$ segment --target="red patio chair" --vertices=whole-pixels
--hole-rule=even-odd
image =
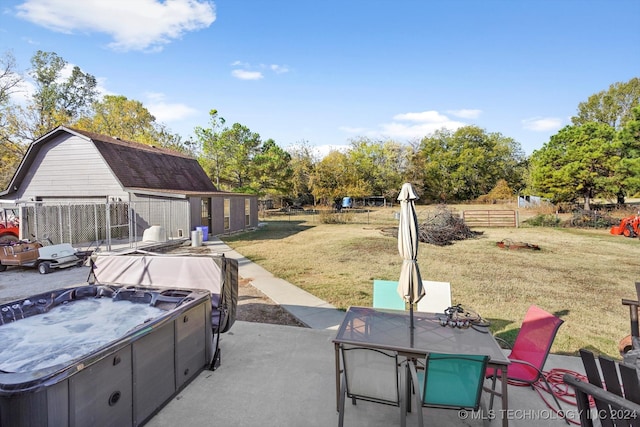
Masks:
[[[561,414],[563,409],[542,371],[551,347],[559,328],[564,321],[533,304],[527,311],[521,327],[508,357],[510,361],[507,372],[507,380],[509,385],[532,386],[540,380],[544,383],[548,391],[552,396]],[[496,389],[496,379],[503,381],[500,371],[489,367],[486,371],[486,378],[492,378],[491,390],[486,390],[491,393],[490,408],[492,408],[494,396],[501,394]]]

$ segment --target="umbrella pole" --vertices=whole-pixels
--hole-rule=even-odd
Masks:
[[[414,327],[413,308],[413,304],[410,304],[410,344],[412,348],[414,344]]]
[[[413,308],[413,304],[409,304],[410,306],[410,328],[413,329],[414,327],[414,323]]]

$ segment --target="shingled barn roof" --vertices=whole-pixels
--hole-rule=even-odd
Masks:
[[[91,132],[73,129],[68,129],[90,139],[94,144],[124,188],[131,188],[211,193],[217,190],[198,162],[194,159],[175,151],[111,137]]]

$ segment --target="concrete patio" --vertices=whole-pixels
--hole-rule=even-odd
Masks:
[[[153,427],[192,427],[210,425],[237,426],[337,426],[333,340],[335,331],[243,322],[236,322],[231,330],[221,337],[222,365],[215,371],[204,371],[146,425]],[[530,388],[509,386],[509,417],[511,426],[561,426],[566,424],[549,409],[535,391]],[[485,392],[483,398],[484,408],[475,413],[427,408],[423,409],[425,425],[442,426],[451,425],[500,426],[500,420],[489,420],[493,415],[500,417],[500,404],[498,399],[493,413],[487,410],[488,396]],[[345,426],[391,426],[400,424],[399,408],[359,401],[355,407],[348,400],[346,406]],[[545,368],[560,368],[583,371],[579,358],[551,355]],[[569,417],[577,420],[577,410],[574,406],[564,405]],[[410,413],[407,419],[407,426],[417,425],[416,413]]]
[[[311,328],[302,328],[237,321],[230,331],[221,337],[222,365],[215,371],[204,371],[156,415],[147,425],[153,427],[191,427],[209,425],[238,426],[337,426],[334,347],[332,341],[344,314],[327,303],[272,275],[215,239],[206,243],[212,252],[238,259],[240,267],[240,276],[251,279],[252,284],[289,311]],[[509,412],[504,414],[513,426],[567,426],[544,402],[535,390],[527,387],[509,386]],[[484,392],[481,410],[475,413],[464,411],[423,408],[425,425],[443,425],[500,426],[502,413],[498,398],[495,403],[493,412],[488,410],[488,394]],[[400,424],[399,408],[359,401],[355,407],[347,400],[345,414],[345,426],[387,426]],[[559,368],[584,373],[580,358],[550,355],[544,370]],[[578,419],[576,406],[564,404],[569,419]],[[408,414],[407,426],[417,425],[417,418],[415,412]]]

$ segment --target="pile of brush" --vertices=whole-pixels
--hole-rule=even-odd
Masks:
[[[435,212],[429,214],[428,218],[419,225],[418,236],[421,242],[427,243],[439,246],[449,245],[456,241],[472,238],[482,234],[482,232],[473,231],[468,227],[460,216],[452,212],[444,206],[439,206]]]

